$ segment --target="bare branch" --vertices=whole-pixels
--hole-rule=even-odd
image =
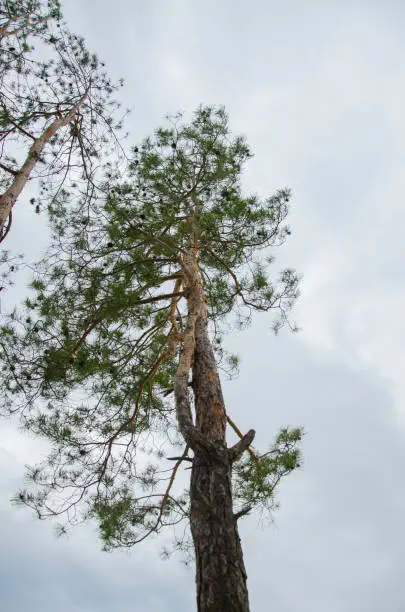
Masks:
[[[8,167],[2,163],[0,161],[0,168],[7,172],[15,176],[19,173],[17,171],[12,169]]]
[[[239,511],[233,515],[236,522],[239,518],[240,518],[246,515],[252,510],[252,506],[246,506]]]
[[[233,462],[239,458],[243,453],[244,451],[248,449],[252,442],[255,436],[255,430],[251,429],[233,446],[228,450],[230,461]]]
[[[240,438],[242,440],[244,437],[242,433],[237,426],[227,414],[227,421],[229,424]],[[248,448],[248,451],[256,465],[257,466],[259,466],[260,461],[258,457],[251,448]],[[249,431],[253,431],[253,435],[255,432],[252,430]]]

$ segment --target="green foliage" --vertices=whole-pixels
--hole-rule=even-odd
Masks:
[[[50,125],[76,108],[69,125],[61,128],[48,140],[30,176],[31,186],[36,189],[35,197],[30,199],[34,212],[39,213],[57,197],[66,201],[69,195],[86,199],[86,190],[98,185],[105,162],[112,156],[117,160],[120,150],[115,134],[120,134],[120,122],[116,117],[119,105],[112,96],[121,85],[113,83],[96,55],[90,53],[83,38],[71,32],[61,17],[59,0],[7,0],[0,8],[0,139],[2,143],[2,158],[0,168],[0,197],[7,191],[24,161],[28,159],[33,141],[43,136]]]
[[[85,208],[82,200],[68,207],[63,192],[50,207],[53,243],[45,258],[39,263],[26,306],[9,317],[2,329],[2,403],[6,411],[20,411],[25,427],[50,440],[52,451],[34,479],[40,493],[23,499],[43,515],[64,513],[76,520],[97,517],[106,546],[129,545],[188,516],[187,474],[167,491],[167,474],[173,465],[161,465],[163,455],[184,446],[179,437],[171,395],[181,339],[187,320],[187,303],[179,279],[182,255],[192,242],[199,243],[199,261],[205,285],[209,318],[217,355],[222,355],[220,334],[230,315],[240,323],[249,319],[252,311],[274,312],[275,327],[288,323],[288,314],[298,294],[298,277],[293,270],[283,270],[276,281],[269,278],[269,249],[281,245],[290,232],[286,222],[290,193],[286,188],[267,198],[242,192],[241,172],[251,153],[243,137],[232,137],[223,108],[199,107],[188,124],[180,115],[170,119],[168,125],[134,148],[127,174],[118,178],[112,166],[101,193],[97,191]],[[238,501],[259,506],[272,498],[278,479],[297,467],[299,432],[285,430],[277,440],[274,453],[261,458],[259,467],[244,459],[235,466],[235,491]],[[231,356],[227,365],[238,367],[237,357]],[[160,460],[159,468],[149,459],[151,455]]]
[[[119,534],[120,539],[128,538],[127,530],[127,526],[136,520],[131,510],[131,498],[128,496],[116,501],[109,500],[107,504],[101,501],[97,501],[94,506],[94,514],[97,518],[100,528],[102,538],[105,543],[109,543],[111,539]]]
[[[250,455],[242,457],[234,466],[233,474],[234,482],[234,499],[239,505],[242,513],[247,513],[257,508],[271,513],[274,509],[276,488],[282,478],[300,467],[301,456],[298,444],[302,440],[303,430],[299,428],[290,429],[285,428],[280,431],[272,448],[256,460]]]

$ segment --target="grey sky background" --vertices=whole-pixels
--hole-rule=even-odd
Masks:
[[[291,265],[303,273],[302,294],[294,314],[302,333],[272,336],[270,318],[257,315],[250,330],[228,337],[228,346],[242,357],[240,378],[224,384],[228,410],[242,430],[257,429],[257,444],[264,451],[282,425],[304,425],[304,467],[281,484],[278,510],[270,527],[259,526],[257,516],[240,523],[249,580],[252,612],[381,612],[403,612],[405,605],[403,583],[405,538],[405,321],[405,242],[403,238],[405,223],[405,117],[405,4],[401,1],[313,1],[157,0],[146,2],[127,0],[64,0],[64,13],[72,30],[85,36],[91,49],[104,58],[111,73],[127,81],[122,93],[123,104],[132,108],[129,143],[138,141],[161,123],[164,115],[181,109],[190,114],[199,103],[225,104],[235,133],[245,133],[255,155],[245,174],[245,187],[267,196],[283,185],[293,188],[291,222],[293,236],[277,255],[275,267]],[[10,507],[9,498],[22,483],[24,464],[41,455],[42,444],[19,434],[11,424],[0,422],[0,609],[27,612],[185,611],[194,609],[194,574],[175,557],[164,563],[158,555],[164,541],[158,539],[128,552],[103,553],[92,526],[75,531],[68,539],[55,540],[50,522],[41,523],[24,511]],[[16,206],[8,248],[37,253],[46,243],[45,221],[33,214],[25,197]]]

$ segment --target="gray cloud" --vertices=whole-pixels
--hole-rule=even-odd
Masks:
[[[402,612],[405,604],[400,575],[404,545],[404,410],[405,310],[404,245],[404,161],[405,49],[403,42],[405,7],[400,1],[286,2],[191,2],[184,0],[143,2],[120,0],[112,6],[107,0],[69,1],[64,10],[73,29],[85,35],[91,48],[105,58],[114,75],[126,77],[125,105],[132,107],[131,139],[138,140],[156,127],[164,115],[182,108],[188,113],[201,102],[227,105],[235,131],[245,133],[256,155],[245,174],[246,187],[267,195],[284,184],[293,187],[292,238],[278,255],[278,265],[294,265],[304,274],[303,294],[295,313],[304,330],[297,336],[272,337],[269,318],[256,316],[251,330],[228,338],[229,347],[242,355],[241,377],[225,386],[229,411],[242,429],[256,428],[258,446],[264,450],[281,425],[305,425],[304,466],[280,487],[281,507],[272,526],[262,531],[254,518],[241,523],[253,611],[335,612]],[[10,508],[7,500],[20,484],[24,464],[42,448],[2,426],[0,533],[3,552],[0,568],[0,604],[3,609],[40,611],[169,610],[190,610],[194,600],[194,578],[175,560],[160,562],[158,541],[125,553],[103,554],[91,528],[73,533],[69,540],[54,541],[50,525],[36,522],[25,513]],[[20,251],[32,237],[33,219],[16,211],[10,245]],[[44,222],[35,218],[37,250],[47,243]]]
[[[405,457],[402,431],[397,429],[397,420],[391,398],[384,389],[384,384],[369,371],[354,370],[321,354],[308,352],[298,338],[292,338],[270,348],[268,361],[262,360],[260,364],[247,362],[239,380],[227,386],[228,406],[245,426],[257,427],[262,448],[281,424],[305,424],[304,468],[282,485],[279,497],[281,507],[274,517],[274,525],[264,531],[258,530],[253,520],[242,529],[252,592],[252,608],[264,612],[269,604],[278,611],[297,609],[304,611],[329,609],[341,612],[345,610],[378,611],[383,606],[395,610],[402,610],[405,602],[403,594],[399,588],[405,533],[405,494],[402,474]],[[259,346],[263,341],[259,333],[251,331],[252,346]]]
[[[41,522],[29,515],[28,511],[10,508],[8,499],[21,485],[23,465],[15,460],[12,454],[3,451],[0,455],[0,463],[3,473],[9,474],[8,479],[2,482],[0,512],[0,540],[2,544],[2,556],[0,564],[0,601],[2,609],[23,612],[30,610],[50,612],[56,609],[83,612],[117,609],[121,611],[168,610],[189,609],[194,599],[191,572],[175,561],[163,562],[158,555],[162,544],[152,543],[131,552],[102,553],[94,528],[77,528],[71,535],[56,540],[49,522]],[[171,596],[168,602],[168,592]]]

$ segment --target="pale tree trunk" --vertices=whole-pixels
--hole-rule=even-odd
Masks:
[[[64,116],[57,117],[44,131],[39,137],[35,139],[21,168],[15,174],[11,184],[5,192],[0,197],[0,235],[13,207],[28,181],[33,170],[38,162],[44,148],[54,135],[63,127],[67,125],[73,120],[78,109],[83,103],[87,96],[87,94],[82,97],[78,103],[74,105],[70,111]]]
[[[207,330],[207,317],[204,290],[195,250],[190,249],[184,260],[184,275],[189,288],[188,307],[188,318],[184,344],[175,385],[176,409],[180,430],[194,452],[190,490],[191,515],[190,522],[195,551],[196,562],[197,612],[249,612],[247,579],[236,519],[233,512],[231,478],[231,464],[252,442],[254,435],[253,429],[236,445],[229,450],[226,445],[225,435],[226,425],[226,413],[214,354]],[[193,424],[187,385],[191,365],[193,372],[193,388],[197,423]]]

